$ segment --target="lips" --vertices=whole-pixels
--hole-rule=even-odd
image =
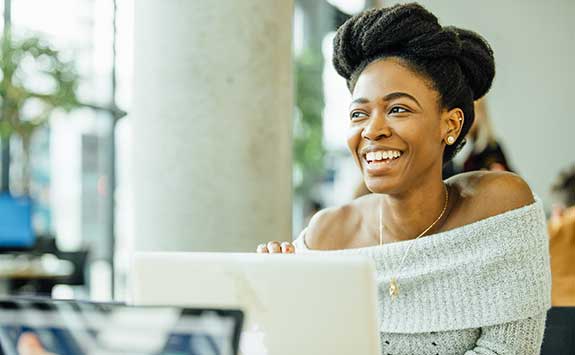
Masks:
[[[398,161],[402,157],[403,153],[402,151],[397,149],[385,147],[375,147],[367,147],[362,150],[361,156],[363,159],[367,172],[372,175],[377,175],[388,172],[392,168],[397,165]]]

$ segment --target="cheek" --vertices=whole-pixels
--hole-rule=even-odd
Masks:
[[[357,151],[359,147],[361,140],[361,133],[363,129],[362,127],[352,126],[348,128],[347,137],[347,145],[352,155],[358,164],[359,164],[359,159]]]
[[[441,153],[442,148],[441,143],[441,136],[440,127],[437,125],[428,125],[424,126],[413,128],[408,134],[409,138],[408,138],[411,143],[416,149],[417,155],[426,159],[433,157]]]

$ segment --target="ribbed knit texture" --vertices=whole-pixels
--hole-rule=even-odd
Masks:
[[[371,247],[332,251],[311,251],[304,244],[305,230],[295,242],[296,252],[367,255],[375,261],[379,290],[379,310],[383,354],[403,355],[426,354],[456,355],[539,354],[545,322],[545,315],[550,306],[551,277],[545,217],[540,199],[533,204],[451,230],[422,238],[416,241],[405,261],[402,272],[398,274],[400,261],[412,240]],[[400,293],[398,298],[392,302],[388,292],[389,282],[392,275],[398,278]]]

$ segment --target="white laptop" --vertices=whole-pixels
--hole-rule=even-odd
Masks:
[[[193,307],[224,308],[239,308],[245,312],[246,320],[240,346],[243,355],[323,355],[380,355],[380,343],[377,320],[375,270],[371,260],[360,256],[322,255],[293,255],[242,253],[189,253],[159,252],[155,253],[137,253],[134,257],[130,279],[133,302],[138,305],[173,305]]]

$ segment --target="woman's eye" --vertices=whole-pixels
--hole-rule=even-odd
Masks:
[[[357,111],[355,111],[350,114],[351,119],[356,119],[360,118],[365,117],[368,115],[363,112]]]
[[[392,108],[391,109],[389,112],[391,114],[405,113],[409,112],[408,110],[402,107],[397,106]]]

